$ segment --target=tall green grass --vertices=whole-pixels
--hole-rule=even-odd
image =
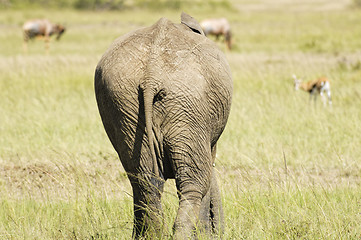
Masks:
[[[279,8],[268,10],[261,0],[255,8],[247,8],[248,2],[231,2],[239,9],[228,12],[224,8],[211,13],[206,9],[188,9],[190,14],[200,20],[212,16],[228,16],[232,26],[235,46],[232,52],[228,51],[223,43],[217,43],[225,52],[231,67],[234,81],[233,103],[228,124],[219,142],[216,165],[224,205],[226,221],[225,239],[359,239],[361,230],[361,168],[359,162],[361,154],[361,98],[360,35],[359,22],[361,11],[347,8],[319,11],[306,11],[313,3],[304,3],[298,11]],[[103,129],[97,110],[93,87],[93,76],[96,65],[102,54],[116,37],[134,29],[151,24],[163,15],[179,23],[179,12],[168,10],[157,13],[143,9],[118,12],[47,11],[39,9],[30,11],[9,10],[0,14],[1,29],[0,36],[0,239],[129,239],[132,231],[132,192],[125,173]],[[29,42],[29,53],[23,55],[21,25],[27,18],[48,17],[55,22],[66,22],[67,30],[60,42],[51,41],[49,55],[45,54],[44,43],[40,41]],[[322,76],[328,77],[332,83],[333,106],[324,108],[319,98],[316,104],[309,102],[308,93],[294,91],[292,77],[293,72],[306,80]],[[163,199],[164,220],[170,233],[177,208],[177,199],[174,181],[168,181]]]

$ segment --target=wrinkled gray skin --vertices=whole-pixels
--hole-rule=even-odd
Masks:
[[[120,159],[128,175],[133,189],[134,205],[134,224],[133,237],[161,238],[163,229],[161,203],[161,196],[165,180],[175,178],[179,201],[179,207],[174,226],[174,239],[186,239],[193,236],[194,226],[199,226],[208,232],[219,234],[223,229],[223,214],[220,195],[213,168],[216,151],[216,144],[226,124],[230,109],[232,90],[231,72],[223,54],[211,40],[207,39],[198,23],[191,16],[182,13],[182,24],[175,24],[163,18],[152,26],[135,31],[117,39],[106,52],[98,64],[95,75],[95,92],[99,110],[106,132]]]

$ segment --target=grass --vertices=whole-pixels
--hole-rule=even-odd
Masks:
[[[227,51],[224,44],[217,43],[225,52],[231,67],[234,81],[233,105],[227,127],[219,142],[216,167],[221,188],[226,220],[225,239],[359,239],[361,230],[361,169],[360,165],[361,103],[361,49],[359,21],[361,12],[344,4],[320,1],[299,1],[294,7],[284,8],[286,1],[271,6],[265,1],[234,1],[235,11],[215,10],[214,16],[227,16],[232,25],[235,46],[233,52]],[[7,10],[0,13],[0,90],[0,239],[129,239],[132,231],[132,204],[131,189],[125,173],[103,129],[97,109],[93,89],[93,74],[99,58],[115,38],[129,31],[153,23],[163,15],[178,23],[180,12],[173,10],[163,10],[156,13],[142,9],[117,12],[61,11],[36,9],[32,10]],[[43,41],[30,42],[27,56],[22,53],[21,25],[26,19],[38,17],[49,17],[56,22],[65,22],[68,28],[61,41],[50,43],[50,54],[46,56]],[[315,105],[308,103],[308,93],[294,91],[291,77],[293,73],[307,80],[323,75],[332,80],[333,108],[323,108],[319,100]],[[164,217],[170,231],[175,217],[177,202],[174,181],[168,181],[163,199]],[[198,19],[203,19],[212,15],[208,9],[184,9]]]

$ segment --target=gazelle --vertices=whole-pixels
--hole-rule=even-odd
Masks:
[[[307,82],[302,82],[302,80],[297,78],[295,74],[293,74],[294,84],[295,90],[301,89],[305,91],[310,93],[310,102],[312,98],[313,98],[315,102],[318,94],[321,96],[324,105],[326,105],[326,101],[328,100],[328,105],[332,105],[331,93],[330,80],[325,77],[321,77]],[[327,100],[325,99],[326,97],[327,95]]]

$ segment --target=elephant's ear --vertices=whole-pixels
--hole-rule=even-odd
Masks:
[[[204,33],[201,27],[197,21],[194,18],[187,14],[183,12],[182,11],[181,18],[181,23],[186,25],[187,26],[194,32],[198,33],[202,35],[204,35]]]

